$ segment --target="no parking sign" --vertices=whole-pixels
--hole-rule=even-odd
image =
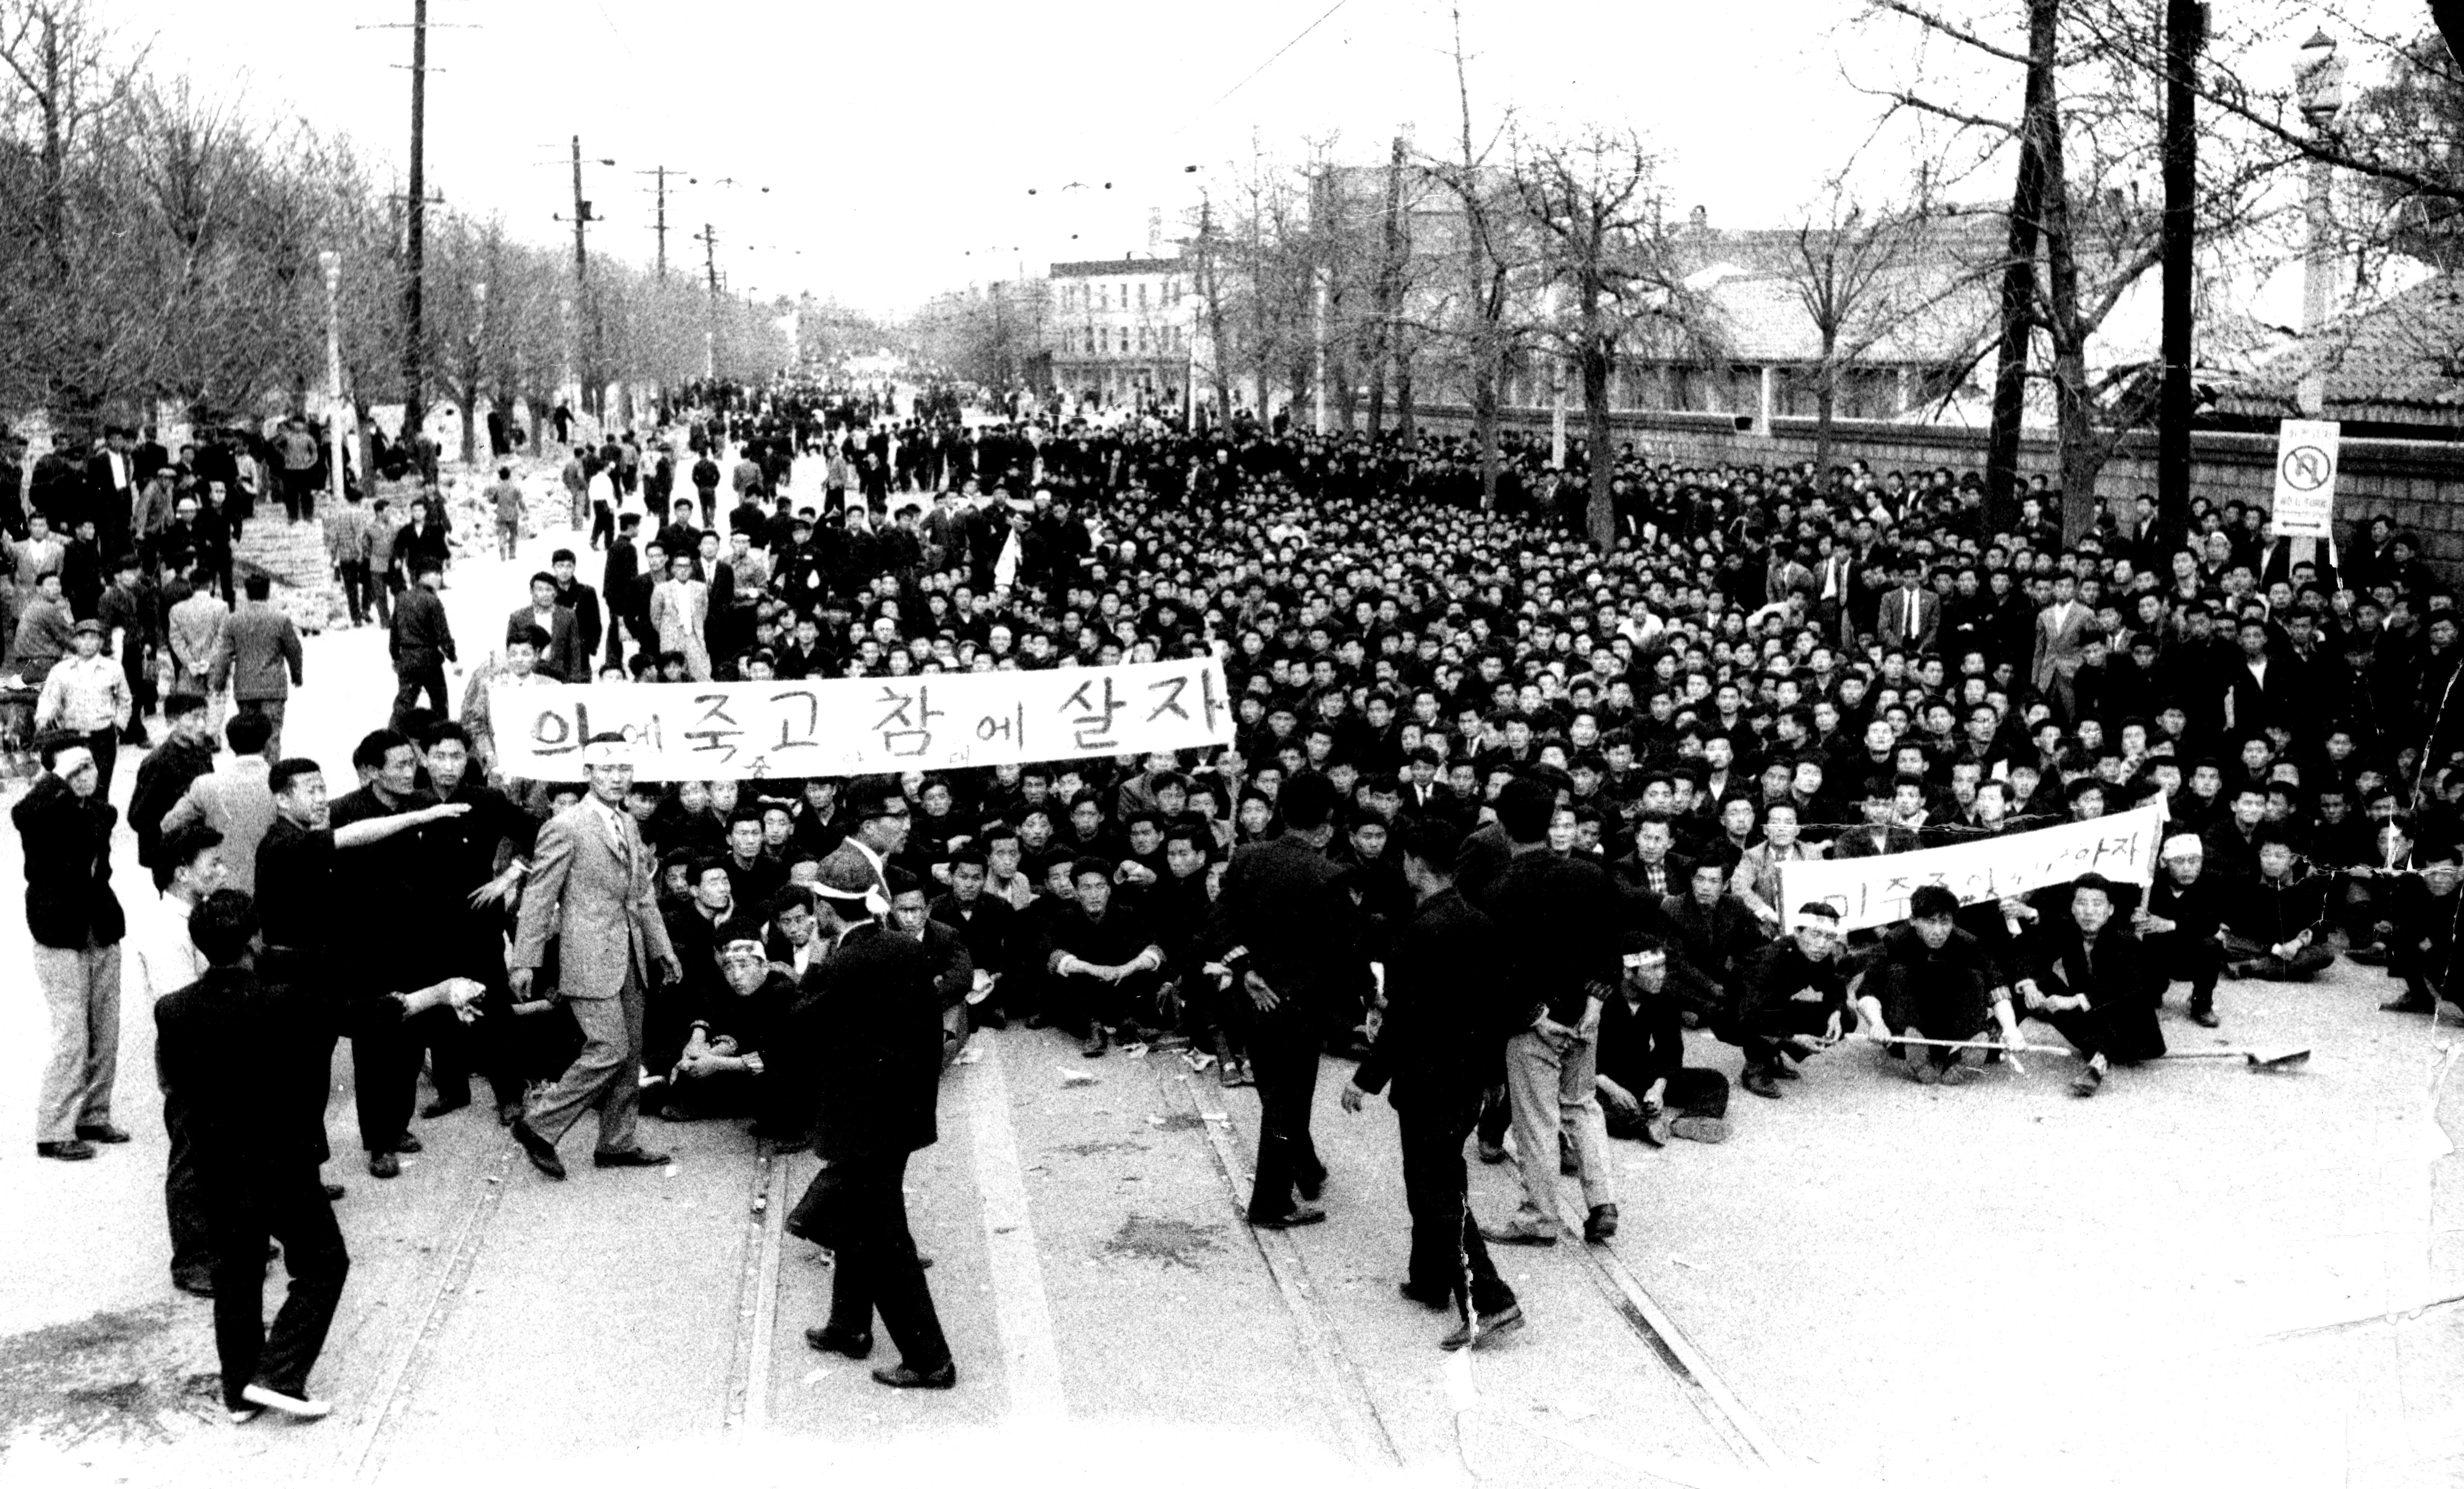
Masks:
[[[2273,505],[2274,531],[2277,537],[2330,537],[2335,485],[2340,460],[2340,425],[2339,421],[2285,420],[2280,423]]]

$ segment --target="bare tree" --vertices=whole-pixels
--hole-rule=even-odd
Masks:
[[[1550,339],[1578,372],[1585,416],[1591,536],[1605,552],[1616,545],[1609,386],[1623,344],[1646,321],[1679,339],[1708,339],[1709,323],[1698,297],[1687,287],[1661,227],[1655,188],[1658,161],[1634,132],[1594,126],[1569,142],[1519,140],[1510,180],[1537,243],[1545,282],[1571,303],[1543,324]]]
[[[1914,329],[1914,322],[1958,290],[1954,275],[1925,276],[1928,211],[1922,188],[1915,203],[1869,208],[1855,198],[1844,171],[1828,182],[1816,206],[1805,213],[1793,234],[1787,277],[1817,339],[1819,354],[1815,372],[1817,479],[1831,469],[1838,394],[1846,374],[1886,339]]]

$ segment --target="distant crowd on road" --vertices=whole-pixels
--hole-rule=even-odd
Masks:
[[[178,617],[224,605],[210,562],[155,562],[133,541],[88,616],[59,594],[65,550],[32,525],[10,535],[18,662],[60,632],[34,708],[43,773],[19,802],[39,985],[54,1013],[39,1150],[80,1159],[109,1141],[123,936],[166,1047],[175,1282],[216,1297],[232,1410],[304,1402],[319,1295],[300,1286],[256,1359],[266,1235],[339,1293],[341,1243],[319,1192],[325,1061],[347,1035],[367,1171],[382,1179],[480,1082],[537,1168],[561,1178],[558,1142],[592,1109],[600,1167],[663,1165],[636,1119],[738,1118],[827,1162],[788,1226],[837,1252],[836,1298],[815,1347],[863,1356],[876,1309],[905,1357],[888,1384],[943,1386],[954,1378],[897,1183],[910,1151],[934,1140],[934,1083],[975,1030],[1053,1024],[1097,1059],[1122,1043],[1170,1047],[1261,1100],[1253,1225],[1323,1219],[1309,1113],[1322,1052],[1358,1061],[1344,1105],[1385,1090],[1397,1110],[1415,1231],[1403,1294],[1458,1315],[1450,1347],[1496,1337],[1523,1318],[1486,1246],[1611,1240],[1619,1221],[1607,1144],[1726,1137],[1733,1084],[1771,1100],[1810,1059],[1853,1042],[1926,1086],[1963,1085],[2043,1025],[2078,1053],[2077,1096],[2167,1050],[2160,1012],[2180,981],[2189,1021],[2218,1027],[2229,980],[2312,978],[2341,956],[2387,968],[2403,1014],[2452,999],[2464,786],[2456,599],[2385,518],[2366,522],[2331,564],[2271,538],[2255,504],[2194,502],[2189,532],[2160,538],[2150,497],[2065,537],[2042,481],[1992,530],[1975,472],[1708,467],[1613,451],[1614,551],[1588,538],[1578,476],[1510,437],[1493,502],[1465,440],[1308,434],[1276,423],[964,421],[947,399],[794,383],[690,388],[677,425],[575,446],[562,473],[575,546],[558,550],[467,669],[436,589],[458,544],[438,512],[395,529],[372,587],[399,688],[392,714],[354,751],[348,793],[278,743],[298,646],[253,580],[209,666],[186,660]],[[1239,722],[1230,748],[858,779],[644,781],[621,739],[594,740],[583,782],[528,782],[508,772],[489,712],[493,686],[852,677],[1109,665],[1212,653],[1223,659]],[[2159,801],[2169,822],[2152,887],[2097,876],[1982,905],[1920,888],[1902,925],[1840,934],[1831,906],[1787,903],[1783,865],[1972,842]],[[129,928],[111,884],[112,758],[147,731],[132,653],[151,636],[111,589],[186,582],[165,620],[177,664],[124,809],[154,890]],[[1520,1164],[1521,1206],[1485,1228],[1470,1218],[1464,1150]],[[302,1043],[295,1084],[236,1055],[234,1027]],[[537,519],[507,465],[488,496],[505,555]]]

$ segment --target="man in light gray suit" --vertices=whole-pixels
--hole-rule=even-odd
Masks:
[[[568,1001],[585,1040],[582,1053],[553,1086],[534,1098],[526,1114],[510,1128],[535,1166],[554,1179],[566,1176],[556,1146],[587,1107],[599,1110],[600,1128],[594,1161],[601,1168],[663,1166],[669,1156],[640,1148],[636,1128],[647,1000],[653,970],[667,982],[681,983],[684,974],[653,898],[656,856],[647,848],[625,803],[634,777],[628,748],[620,735],[603,733],[584,744],[589,794],[542,826],[522,894],[517,930],[507,966],[514,998],[526,1000],[551,934],[560,937],[560,996]]]
[[[2057,573],[2053,580],[2053,602],[2040,612],[2035,624],[2032,680],[2035,688],[2052,701],[2065,721],[2073,721],[2074,697],[2072,685],[2085,659],[2085,630],[2094,618],[2092,610],[2076,599],[2076,580],[2068,573]]]
[[[1899,585],[1883,594],[1877,615],[1879,640],[1885,651],[1897,649],[1914,656],[1935,651],[1939,638],[1942,614],[1942,599],[1922,585],[1922,566],[1913,559],[1903,559],[1900,565]]]

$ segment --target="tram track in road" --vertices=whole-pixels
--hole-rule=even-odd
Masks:
[[[1637,1339],[1749,1479],[1796,1474],[1802,1469],[1612,1246],[1576,1245],[1554,1248],[1569,1253],[1624,1327]],[[1291,1316],[1338,1440],[1358,1464],[1402,1464],[1404,1456],[1310,1270],[1296,1236],[1247,1227]],[[1244,1216],[1250,1171],[1242,1149],[1243,1138],[1228,1103],[1211,1116],[1177,1060],[1152,1066],[1165,1110],[1197,1120],[1235,1216]],[[1516,1422],[1515,1430],[1534,1434],[1606,1464],[1677,1485],[1702,1482],[1694,1471],[1564,1433],[1544,1422]],[[1560,1203],[1579,1215],[1578,1192],[1569,1183]]]
[[[783,1219],[787,1205],[788,1153],[779,1152],[759,1156],[751,1180],[744,1251],[737,1301],[738,1323],[730,1365],[724,1428],[732,1433],[760,1433],[768,1428],[775,1362],[780,1264],[783,1246]]]
[[[383,1467],[386,1434],[401,1421],[403,1409],[434,1356],[437,1339],[457,1302],[462,1298],[489,1231],[501,1207],[517,1150],[507,1140],[487,1161],[474,1193],[464,1203],[450,1244],[419,1293],[408,1332],[395,1346],[382,1369],[377,1390],[370,1393],[344,1440],[339,1478],[350,1483],[372,1482]]]

